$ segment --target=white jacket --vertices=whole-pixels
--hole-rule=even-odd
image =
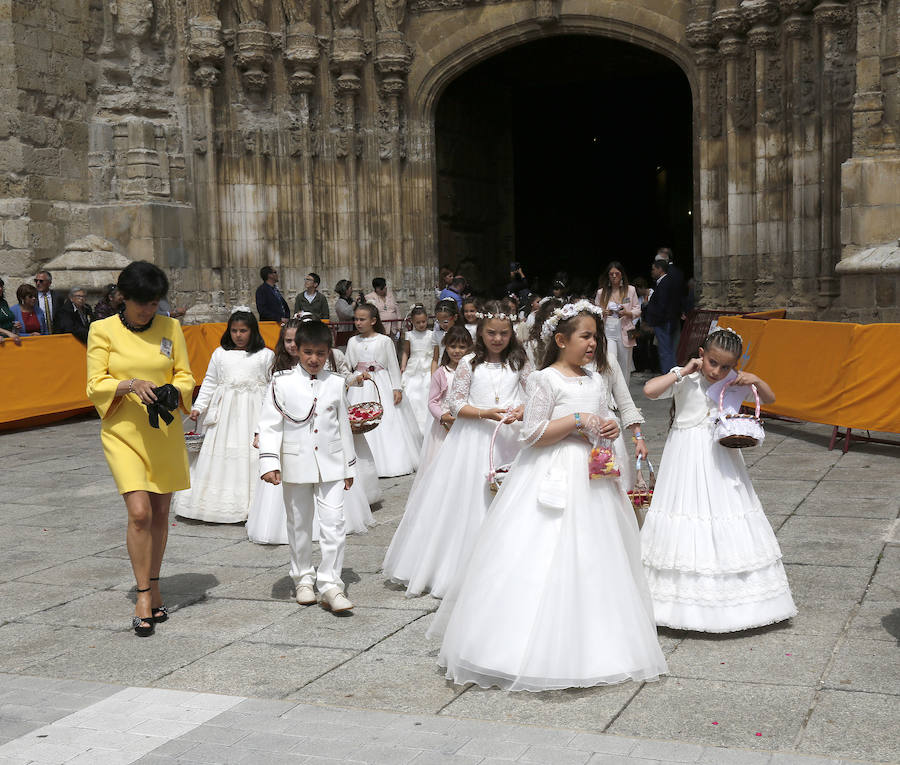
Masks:
[[[356,458],[348,414],[344,380],[342,376],[323,370],[313,380],[303,367],[298,365],[295,369],[276,372],[261,409],[259,426],[260,474],[280,469],[283,483],[321,483],[356,477]]]

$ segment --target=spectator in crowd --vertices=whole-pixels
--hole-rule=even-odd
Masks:
[[[435,290],[436,299],[441,300],[440,296],[444,290],[448,288],[455,275],[455,272],[447,266],[443,266],[439,272],[439,279],[438,284]]]
[[[462,308],[463,294],[466,287],[466,281],[464,277],[460,276],[454,276],[447,287],[442,290],[439,296],[439,300],[452,299],[456,301],[461,312]]]
[[[14,318],[22,327],[21,334],[26,335],[50,334],[45,315],[41,307],[37,305],[38,297],[38,291],[33,285],[21,284],[16,292],[18,304],[10,308]]]
[[[297,295],[294,304],[294,314],[310,313],[317,319],[329,320],[330,316],[328,303],[324,295],[318,291],[320,280],[319,275],[311,272],[304,278],[304,291]]]
[[[117,314],[122,304],[122,296],[116,284],[108,284],[105,289],[104,297],[96,303],[93,313],[95,321]]]
[[[354,312],[356,307],[361,301],[361,294],[354,298],[352,292],[352,281],[347,279],[342,279],[335,285],[335,292],[337,296],[335,307],[336,317],[339,322],[352,322],[354,319]]]
[[[21,340],[18,334],[21,326],[15,317],[4,296],[4,281],[0,278],[0,346],[4,342],[7,337],[12,338],[17,345],[21,345]]]
[[[276,285],[279,280],[277,271],[269,265],[260,268],[260,277],[263,283],[256,289],[256,305],[260,321],[267,321],[284,322],[290,315],[290,311],[287,303]]]
[[[660,247],[657,252],[656,259],[665,260],[669,265],[667,277],[672,283],[670,288],[677,295],[679,314],[674,326],[672,344],[673,349],[677,349],[680,341],[681,331],[681,319],[685,318],[687,311],[686,305],[687,299],[684,274],[674,263],[672,250],[668,247]],[[662,369],[663,373],[669,369]]]
[[[41,270],[34,276],[34,281],[37,292],[37,305],[41,310],[45,318],[46,334],[53,333],[54,324],[58,312],[65,298],[57,291],[51,290],[52,276],[48,270]]]
[[[664,374],[675,367],[675,342],[681,311],[681,296],[676,281],[668,277],[669,264],[666,260],[658,259],[651,265],[651,274],[656,284],[655,288],[643,316],[649,326],[653,327],[657,340],[661,370]]]
[[[172,307],[166,298],[162,298],[159,302],[157,313],[163,316],[179,319],[186,314],[186,309],[176,307],[178,306]]]
[[[55,334],[71,333],[81,342],[86,345],[90,323],[94,320],[90,307],[85,304],[86,294],[84,289],[80,287],[73,287],[69,292],[67,301],[62,304],[58,313],[58,319],[54,330]]]
[[[372,280],[373,291],[365,296],[365,301],[376,306],[378,309],[382,322],[390,321],[395,322],[400,319],[399,308],[396,300],[392,292],[387,286],[386,280],[381,277],[377,277]],[[388,327],[390,334],[397,328],[392,325]]]
[[[655,260],[665,260],[669,265],[669,269],[667,273],[668,277],[672,278],[672,281],[678,284],[681,291],[685,283],[683,271],[674,263],[673,256],[673,251],[668,247],[660,247],[657,252]]]
[[[558,275],[554,281],[552,287],[552,296],[565,301],[568,297],[567,292],[567,288],[565,280]]]
[[[529,286],[523,270],[521,264],[513,261],[510,265],[510,280],[505,287],[507,295],[513,295],[521,302],[523,298],[529,291]]]

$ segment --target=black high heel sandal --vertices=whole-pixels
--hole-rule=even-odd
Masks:
[[[156,624],[164,622],[168,619],[168,609],[164,604],[157,607],[152,607],[151,612],[151,620]],[[160,577],[150,578],[150,582],[159,581]]]
[[[132,627],[135,633],[139,637],[146,637],[152,635],[155,629],[155,626],[153,617],[144,617],[134,616],[132,620]],[[137,589],[137,593],[149,592],[150,588],[149,587],[144,589]],[[148,626],[143,626],[145,624]]]

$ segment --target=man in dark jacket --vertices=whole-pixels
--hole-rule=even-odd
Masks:
[[[260,269],[260,276],[263,282],[256,290],[256,303],[260,321],[272,321],[281,322],[290,317],[290,311],[287,303],[277,287],[278,280],[278,274],[275,269],[267,265]]]
[[[661,370],[664,374],[676,365],[675,356],[675,339],[681,316],[681,286],[668,273],[670,267],[667,261],[658,258],[651,266],[651,275],[656,284],[649,302],[643,311],[643,318],[649,326],[653,327],[657,340]]]
[[[54,334],[72,333],[80,342],[86,344],[90,325],[93,318],[91,310],[85,301],[86,295],[85,290],[79,287],[74,287],[69,292],[67,300],[61,304],[57,312],[57,320],[53,330]]]
[[[295,313],[307,312],[313,315],[315,318],[329,320],[330,314],[328,303],[325,297],[318,289],[321,280],[318,274],[314,273],[310,273],[305,277],[304,284],[304,291],[297,295],[294,305],[294,309]]]

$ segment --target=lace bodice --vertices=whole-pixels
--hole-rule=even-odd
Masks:
[[[507,364],[485,362],[477,366],[473,373],[472,366],[473,354],[469,354],[459,362],[447,400],[450,413],[455,417],[463,406],[467,404],[480,408],[513,407],[517,406],[523,401],[523,392],[533,368],[528,362],[517,372]]]
[[[607,405],[608,395],[607,385],[603,376],[589,371],[584,377],[567,377],[551,366],[533,374],[529,382],[528,395],[520,438],[527,445],[532,445],[540,439],[551,421],[578,412],[585,412],[595,414],[605,419],[611,416]]]
[[[246,391],[263,393],[271,376],[271,369],[274,358],[273,352],[267,348],[252,354],[239,350],[227,350],[220,347],[215,349],[212,355],[199,394],[192,408],[203,414],[212,406],[215,410],[216,401],[228,390]]]

